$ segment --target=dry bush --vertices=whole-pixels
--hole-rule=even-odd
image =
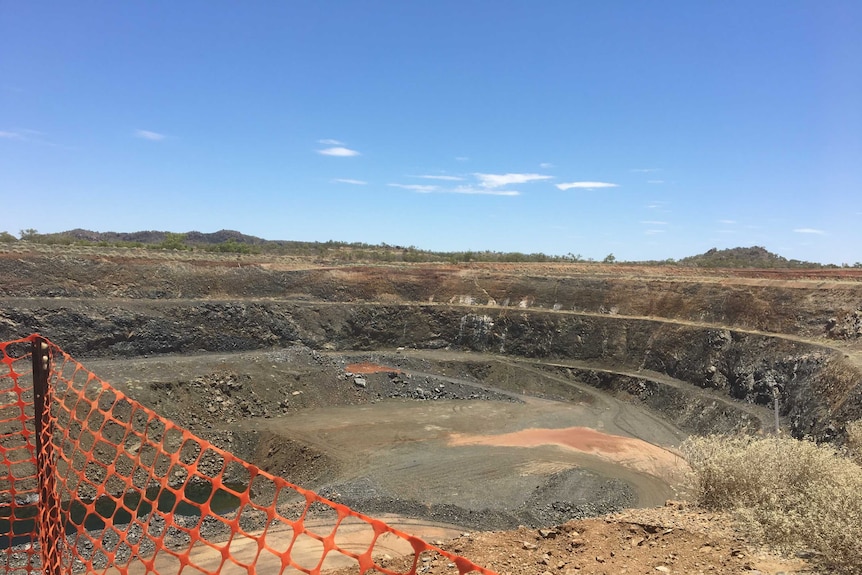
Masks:
[[[688,439],[681,447],[693,469],[694,494],[699,504],[707,509],[732,511],[756,541],[787,552],[803,549],[814,550],[820,563],[833,572],[862,573],[862,468],[830,447],[793,439],[711,436]]]
[[[812,389],[823,399],[828,402],[831,409],[836,410],[846,403],[851,393],[856,389],[862,375],[855,363],[845,358],[837,357],[830,357],[825,365],[817,375],[811,381]]]
[[[846,427],[847,437],[846,442],[846,446],[849,456],[862,466],[862,419],[849,423]]]

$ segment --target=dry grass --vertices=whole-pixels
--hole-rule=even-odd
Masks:
[[[862,573],[862,467],[830,447],[791,439],[712,436],[688,439],[681,447],[693,469],[694,492],[698,503],[707,509],[732,511],[756,541],[786,552],[808,549],[816,552],[817,561],[831,572]]]
[[[862,419],[847,424],[846,429],[847,435],[846,446],[849,457],[856,461],[856,463],[862,466]]]

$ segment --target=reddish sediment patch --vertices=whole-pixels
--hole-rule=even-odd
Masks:
[[[608,434],[586,427],[573,427],[558,429],[527,429],[511,433],[491,436],[452,434],[448,443],[453,446],[466,445],[482,445],[508,447],[536,447],[546,445],[553,445],[591,455],[660,477],[668,478],[686,470],[688,466],[681,457],[671,451],[638,439]]]
[[[369,362],[348,364],[346,367],[346,371],[351,373],[358,374],[383,373],[402,373],[399,369]]]

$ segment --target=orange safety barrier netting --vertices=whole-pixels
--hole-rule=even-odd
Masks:
[[[0,571],[11,574],[42,573],[197,574],[318,572],[348,563],[361,574],[372,570],[392,575],[380,550],[400,547],[413,556],[411,575],[431,557],[446,561],[453,571],[494,574],[470,561],[265,472],[181,428],[109,386],[51,342],[35,334],[24,339],[0,343],[0,567]]]

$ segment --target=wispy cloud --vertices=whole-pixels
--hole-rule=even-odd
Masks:
[[[736,224],[736,220],[726,219],[721,219],[717,221],[719,223],[727,225],[731,225]]]
[[[667,231],[663,229],[648,229],[644,231],[646,235],[654,235],[664,233]]]
[[[159,141],[163,140],[167,137],[163,134],[152,131],[139,129],[134,132],[135,137],[151,141]]]
[[[320,139],[322,140],[318,140],[318,143],[325,145],[336,146],[345,146],[344,142],[338,141],[340,140],[330,139]]]
[[[437,191],[440,187],[433,185],[411,184],[406,184],[390,183],[389,186],[408,190],[420,193],[429,193]]]
[[[657,180],[647,180],[647,183],[650,184],[661,184],[665,183],[665,180],[661,180],[655,179]]]
[[[539,164],[540,167],[544,169],[548,169],[554,167],[554,164],[553,164],[549,162],[543,162]]]
[[[521,195],[521,191],[507,190],[501,190],[483,187],[481,188],[477,188],[470,186],[459,186],[449,191],[450,193],[474,195],[483,195],[506,196],[512,197]]]
[[[344,178],[337,178],[332,181],[339,183],[342,183],[356,185],[366,185],[368,182],[356,179]]]
[[[344,147],[338,146],[317,150],[317,152],[322,155],[340,157],[351,157],[361,155],[358,151]]]
[[[22,133],[14,131],[7,131],[3,130],[5,131],[0,131],[0,138],[14,140],[24,140],[25,138]]]
[[[390,183],[389,186],[404,189],[418,193],[426,193],[476,195],[510,196],[520,196],[521,192],[513,190],[503,190],[492,188],[480,187],[476,187],[468,185],[462,185],[451,188],[434,185]]]
[[[457,161],[461,162],[465,162],[469,161],[469,157],[463,156],[458,156],[454,158]]]
[[[668,222],[664,221],[648,220],[644,221],[641,221],[642,224],[651,225],[667,225]]]
[[[45,134],[36,130],[21,128],[0,130],[0,139],[16,141],[31,144],[55,147],[59,147],[65,149],[73,149],[49,141],[44,138]]]
[[[484,188],[492,189],[514,184],[519,184],[550,179],[553,177],[547,175],[528,173],[487,174],[485,173],[475,173],[474,175],[479,181],[480,185]]]
[[[793,230],[796,233],[807,234],[826,235],[828,232],[822,230],[811,228],[797,228]]]
[[[564,191],[571,189],[591,189],[611,188],[618,187],[618,184],[605,182],[585,181],[574,182],[557,184],[556,187],[561,190]]]
[[[457,176],[443,175],[415,175],[410,177],[425,179],[445,181],[462,181],[465,179]]]
[[[637,169],[633,169],[629,170],[632,172],[639,173],[652,173],[661,171],[661,168],[641,168]]]

